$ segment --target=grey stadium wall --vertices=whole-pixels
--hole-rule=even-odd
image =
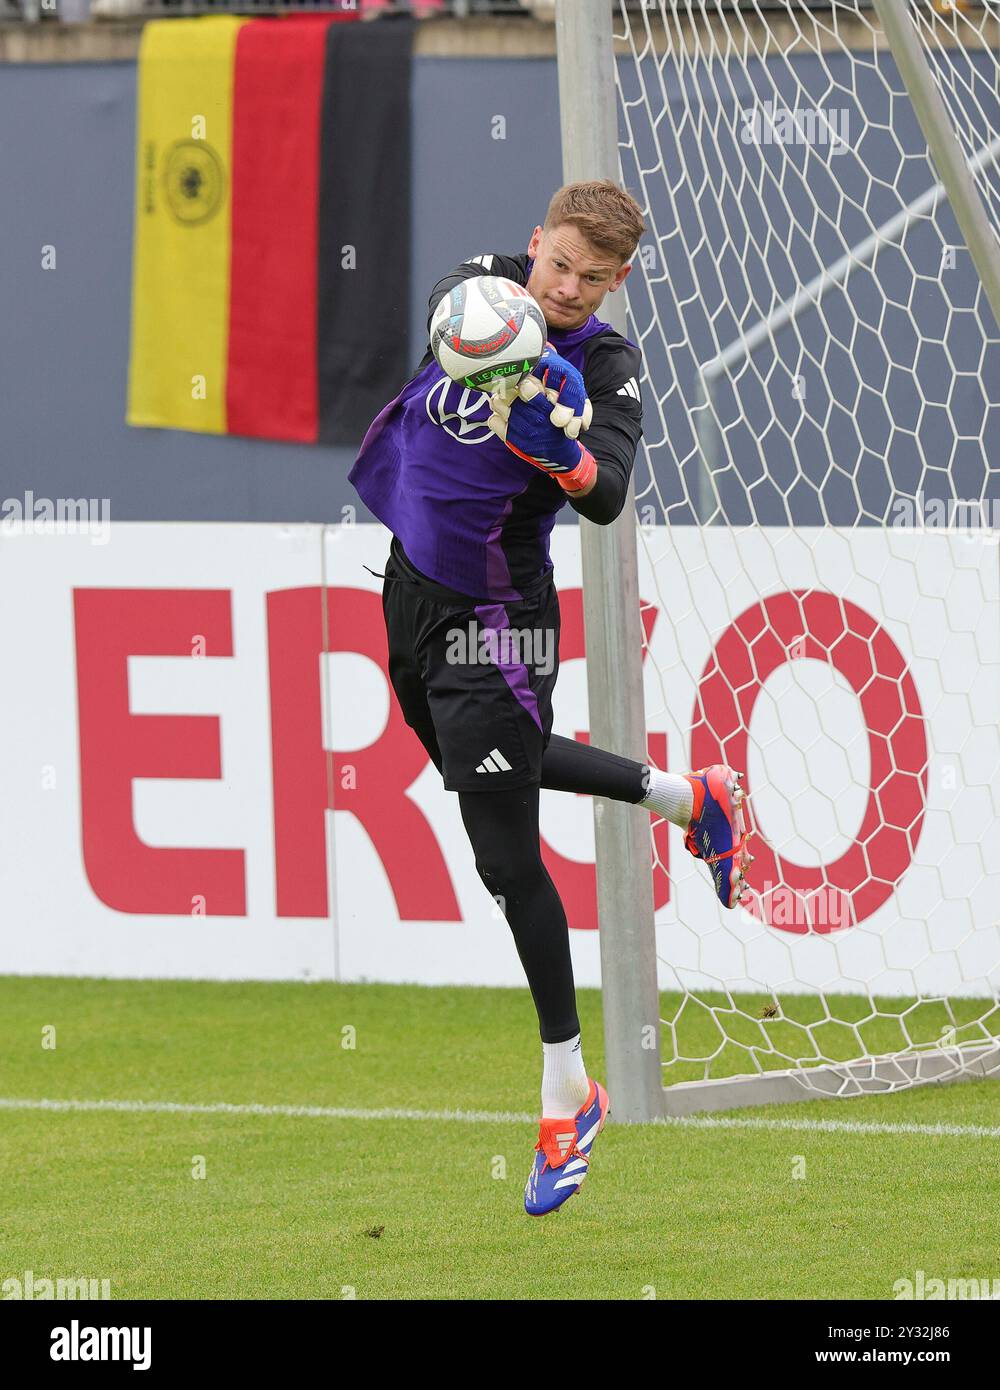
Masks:
[[[127,427],[124,420],[129,342],[136,85],[136,61],[16,62],[0,62],[0,186],[6,190],[0,251],[0,429],[0,496],[109,497],[111,516],[120,521],[320,522],[339,519],[341,506],[355,504],[359,520],[370,519],[347,479],[354,450]],[[418,48],[414,56],[412,246],[400,245],[400,255],[412,255],[413,303],[400,331],[409,335],[414,366],[426,347],[426,294],[438,277],[467,257],[488,249],[523,250],[561,176],[555,58],[427,56]],[[42,244],[56,246],[59,268],[52,274],[39,269]],[[88,52],[113,51],[114,35],[97,31]],[[498,112],[507,116],[506,139],[492,139],[491,119]],[[538,37],[551,43],[551,30],[539,25]],[[552,134],[546,141],[531,132],[539,127]]]
[[[137,30],[90,26],[57,34],[43,28],[33,36],[0,34],[0,185],[4,192],[4,234],[0,241],[0,411],[3,423],[0,496],[109,497],[111,515],[121,521],[330,522],[349,504],[369,520],[347,478],[354,450],[129,428],[124,421],[130,310]],[[406,331],[414,366],[425,349],[425,299],[433,282],[464,257],[489,249],[522,249],[562,177],[554,35],[550,25],[480,20],[434,24],[416,42],[412,86],[413,188],[411,262],[413,296]],[[694,450],[690,406],[698,394],[693,365],[715,355],[708,320],[673,324],[667,303],[658,306],[666,331],[686,335],[686,350],[667,359],[654,332],[645,339],[646,369],[664,415],[647,396],[649,460],[672,525],[691,522],[676,461]],[[953,436],[970,436],[955,452],[952,481],[957,495],[980,495],[983,449],[992,458],[1000,444],[1000,402],[989,382],[1000,380],[1000,343],[992,342],[981,367],[991,409],[957,391],[949,410],[930,404],[921,418],[919,445],[935,457],[947,457]],[[719,482],[727,515],[739,521],[747,480],[739,475],[779,403],[743,398],[741,418],[723,392],[717,401],[736,468]],[[856,491],[848,477],[827,476],[821,487],[826,516],[834,525],[871,524],[883,514],[885,479],[876,487],[862,468]],[[885,91],[842,53],[824,55],[847,89],[855,78],[851,115],[862,125]],[[842,434],[852,473],[859,436],[876,455],[883,428],[861,412],[856,422],[835,416],[826,441],[836,456]],[[917,437],[900,430],[887,465],[902,492],[912,492],[922,464]],[[700,273],[685,257],[700,238],[694,225],[657,246],[649,231],[639,250],[664,251],[666,275]],[[849,383],[866,376],[865,354],[877,353],[868,334],[851,365],[840,352],[826,356],[828,398],[838,401],[838,372]],[[756,488],[753,520],[786,525],[789,514],[777,489]],[[910,252],[927,276],[936,269],[941,251],[931,228],[911,233]],[[911,110],[899,106],[894,134],[909,155],[927,149]],[[650,181],[653,224],[663,236],[674,215],[694,217],[690,204],[679,199],[676,210],[654,205],[662,175]],[[726,227],[709,225],[701,253],[708,267],[725,266]],[[885,321],[889,358],[905,360],[906,322],[896,313]],[[822,356],[826,321],[815,314],[799,322],[803,344]],[[804,89],[822,88],[825,73],[812,55],[792,60]],[[927,164],[916,158],[903,195],[914,199],[926,186]],[[887,254],[879,267],[885,293],[908,285]],[[820,517],[793,494],[788,503],[794,524],[816,524]],[[815,453],[818,485],[825,468],[819,440],[797,460],[808,477]],[[627,54],[618,60],[626,97],[635,92],[635,62]],[[641,138],[632,158],[649,169],[658,156],[653,142]],[[885,405],[907,421],[913,391],[896,400],[890,388]],[[57,246],[58,272],[40,271],[40,247]],[[637,167],[625,161],[625,185],[642,200]],[[866,295],[868,271],[853,276],[848,297]],[[685,94],[667,72],[668,100],[684,102]],[[936,365],[916,370],[918,385],[930,388]],[[878,132],[868,132],[872,160],[879,161]],[[984,494],[994,494],[1000,473],[991,469]],[[779,450],[771,463],[778,475],[788,462]],[[953,273],[970,276],[967,299],[976,291],[970,266]],[[496,138],[495,117],[505,118],[504,138]],[[568,507],[559,519],[576,524]]]

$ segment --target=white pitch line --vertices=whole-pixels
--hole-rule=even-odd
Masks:
[[[222,1114],[332,1119],[441,1121],[472,1123],[537,1123],[537,1116],[522,1113],[463,1110],[424,1110],[401,1108],[368,1108],[217,1103],[196,1103],[130,1100],[95,1100],[12,1098],[0,1098],[0,1109],[49,1111],[198,1114]]]
[[[426,1110],[402,1108],[370,1108],[154,1101],[0,1098],[0,1110],[22,1110],[64,1112],[95,1112],[273,1116],[297,1118],[430,1121],[481,1124],[537,1124],[537,1114],[467,1110]],[[789,1131],[832,1133],[1000,1139],[1000,1126],[762,1118],[693,1116],[659,1118],[653,1124],[698,1129]]]

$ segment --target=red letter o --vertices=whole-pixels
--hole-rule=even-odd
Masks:
[[[856,924],[870,916],[888,899],[911,862],[919,840],[926,805],[928,750],[924,719],[914,681],[896,644],[876,620],[855,604],[827,592],[789,591],[769,597],[745,610],[720,637],[702,674],[692,720],[692,765],[698,768],[721,760],[738,769],[746,769],[750,720],[758,696],[766,679],[790,658],[807,657],[827,661],[847,679],[859,698],[869,737],[871,781],[867,806],[854,844],[834,863],[818,867],[797,865],[775,852],[758,829],[751,846],[755,859],[748,880],[763,920],[797,934]],[[775,892],[795,901],[791,922],[774,921]],[[829,912],[829,895],[843,898],[847,909],[843,916]]]

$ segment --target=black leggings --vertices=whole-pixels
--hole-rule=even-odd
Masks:
[[[477,872],[508,920],[539,1018],[541,1039],[550,1043],[565,1041],[579,1033],[567,921],[561,900],[541,857],[539,834],[539,787],[530,786],[502,791],[462,792],[458,794],[463,821],[475,854]],[[542,787],[635,803],[644,796],[646,765],[552,734],[542,762]]]
[[[553,733],[543,755],[541,784],[543,788],[598,796],[634,804],[643,799],[646,788],[647,765]]]

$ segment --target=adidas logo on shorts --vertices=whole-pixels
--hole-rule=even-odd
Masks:
[[[498,748],[494,748],[491,752],[476,769],[477,773],[492,773],[511,770],[511,765]]]

